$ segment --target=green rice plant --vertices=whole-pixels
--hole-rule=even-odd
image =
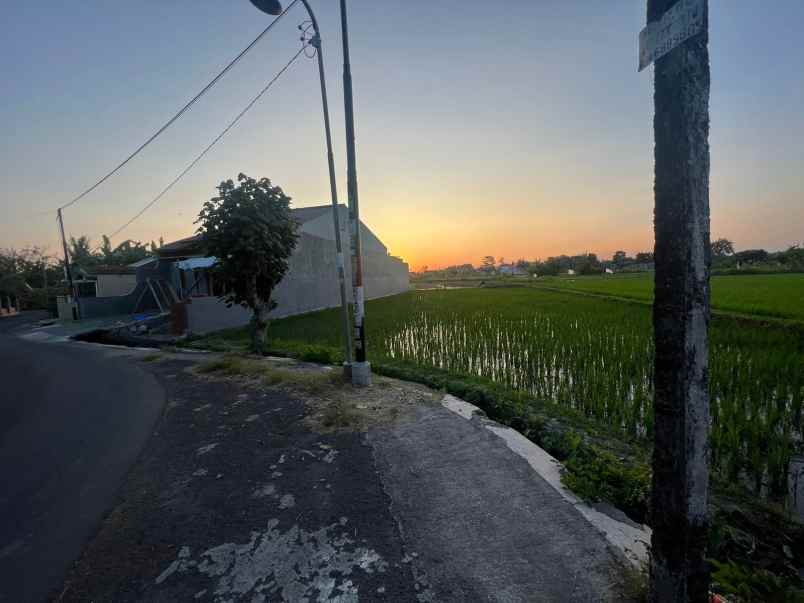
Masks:
[[[368,303],[366,323],[371,360],[388,367],[420,367],[514,392],[537,405],[549,405],[609,427],[638,442],[650,442],[653,426],[653,347],[651,306],[535,287],[417,291]],[[713,470],[725,479],[742,482],[764,497],[776,500],[784,499],[789,461],[802,447],[802,402],[804,394],[804,331],[795,326],[759,322],[731,316],[714,316],[710,327],[711,449]],[[339,359],[341,336],[337,308],[275,321],[271,324],[272,345],[291,350],[315,349],[317,358]],[[786,296],[798,282],[798,300],[804,299],[804,279],[795,280],[796,275],[774,275]],[[765,300],[766,311],[772,313],[774,300]],[[780,314],[788,313],[790,305],[780,304]],[[483,386],[476,387],[471,396],[481,396]],[[514,410],[527,417],[527,408]],[[736,291],[748,285],[729,285]]]

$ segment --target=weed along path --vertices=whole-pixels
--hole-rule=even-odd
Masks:
[[[60,601],[439,601],[628,601],[634,573],[622,550],[561,493],[483,419],[462,407],[444,403],[444,395],[420,385],[379,377],[371,388],[356,390],[329,368],[286,360],[188,354],[132,354],[132,361],[149,368],[164,385],[169,399],[162,419],[95,538],[87,545],[60,592]]]

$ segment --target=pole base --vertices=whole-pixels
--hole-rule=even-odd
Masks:
[[[351,379],[354,386],[362,387],[371,385],[371,367],[369,362],[353,362],[351,366]]]
[[[352,382],[352,368],[351,364],[347,362],[343,362],[342,367],[342,375],[345,382]]]

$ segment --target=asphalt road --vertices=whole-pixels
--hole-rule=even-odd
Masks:
[[[34,316],[0,317],[0,497],[0,601],[19,603],[44,600],[54,589],[58,589],[85,542],[95,533],[105,511],[113,506],[116,490],[142,449],[162,409],[166,396],[155,378],[118,353],[86,344],[35,343],[13,336]]]

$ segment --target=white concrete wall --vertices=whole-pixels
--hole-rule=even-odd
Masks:
[[[195,297],[190,299],[187,305],[188,331],[193,334],[201,334],[228,328],[240,327],[248,323],[251,318],[251,311],[240,306],[234,306],[227,308],[225,303],[214,297]]]
[[[335,246],[333,242],[303,232],[296,249],[291,257],[289,272],[275,290],[273,297],[278,306],[269,314],[273,319],[304,313],[340,305],[340,296],[337,276]],[[371,299],[402,293],[409,289],[408,265],[400,260],[384,254],[364,253],[364,285],[366,298]],[[227,308],[224,303],[213,297],[203,298],[193,298],[188,307],[188,327],[193,334],[246,325],[251,317],[250,312],[241,307]],[[347,255],[346,259],[347,277],[347,286],[350,302],[352,297],[350,269]]]
[[[57,314],[59,319],[64,320],[74,320],[73,310],[74,304],[71,296],[57,296]]]
[[[128,295],[135,289],[137,283],[135,274],[101,274],[97,276],[96,293],[96,297],[112,297]]]
[[[332,211],[328,211],[320,216],[301,225],[301,232],[309,234],[328,240],[335,241]],[[361,220],[361,243],[364,253],[387,255],[387,248],[379,239]],[[339,205],[339,223],[343,248],[348,249],[349,236],[348,231],[348,210],[344,205]]]

